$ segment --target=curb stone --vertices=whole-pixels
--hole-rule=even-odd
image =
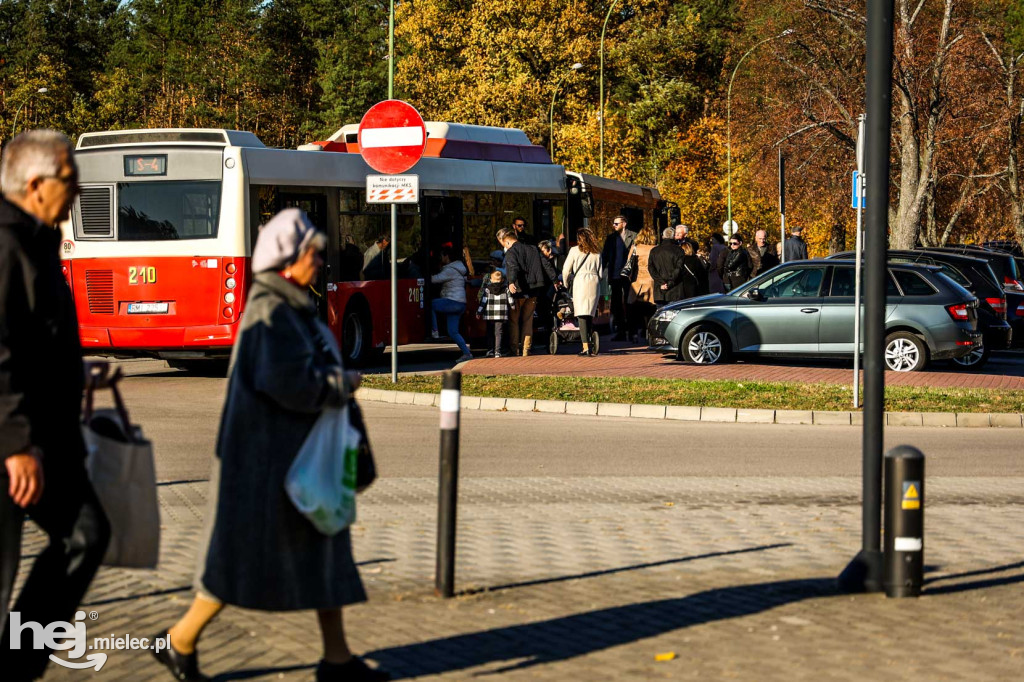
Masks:
[[[859,426],[863,424],[863,412],[757,409],[612,403],[461,396],[461,409],[468,410],[551,413],[579,416],[600,416],[724,423],[734,423],[802,425],[848,425]],[[994,428],[1024,428],[1024,414],[1013,413],[885,412],[887,426],[913,427]],[[392,391],[384,389],[361,388],[355,394],[356,398],[365,401],[409,405],[438,406],[439,394]]]

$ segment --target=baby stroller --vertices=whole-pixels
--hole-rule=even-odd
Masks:
[[[581,333],[576,319],[574,315],[573,304],[571,296],[564,288],[555,292],[551,305],[552,317],[552,324],[549,339],[549,354],[556,355],[560,343],[582,343]],[[590,344],[591,351],[596,354],[599,349],[599,335],[594,329],[591,333]]]

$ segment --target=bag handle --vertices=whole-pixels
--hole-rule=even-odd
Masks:
[[[86,387],[85,407],[83,413],[83,422],[87,424],[91,421],[94,411],[94,399],[95,391],[105,387],[110,389],[115,403],[115,410],[122,423],[126,436],[131,443],[137,443],[131,421],[119,388],[119,382],[124,377],[122,368],[118,365],[111,374],[109,364],[105,363],[89,364]]]

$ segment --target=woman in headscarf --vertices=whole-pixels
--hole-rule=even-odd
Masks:
[[[182,682],[208,679],[199,672],[196,644],[204,628],[226,604],[264,611],[317,610],[325,653],[316,670],[316,681],[387,680],[387,673],[370,668],[349,650],[343,630],[342,606],[365,601],[366,596],[354,562],[348,529],[329,537],[319,532],[294,506],[285,492],[285,478],[292,462],[322,410],[345,405],[360,379],[359,373],[343,371],[337,346],[330,331],[318,320],[308,290],[320,270],[326,239],[299,209],[282,210],[261,229],[252,256],[253,281],[232,358],[232,367],[213,466],[208,543],[197,569],[197,593],[186,615],[169,629],[171,647],[154,655]]]

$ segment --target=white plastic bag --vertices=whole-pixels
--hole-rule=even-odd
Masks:
[[[328,536],[336,534],[354,522],[359,434],[351,424],[347,406],[340,409],[328,408],[323,411],[301,447],[286,476],[285,489],[294,506],[321,532]]]

